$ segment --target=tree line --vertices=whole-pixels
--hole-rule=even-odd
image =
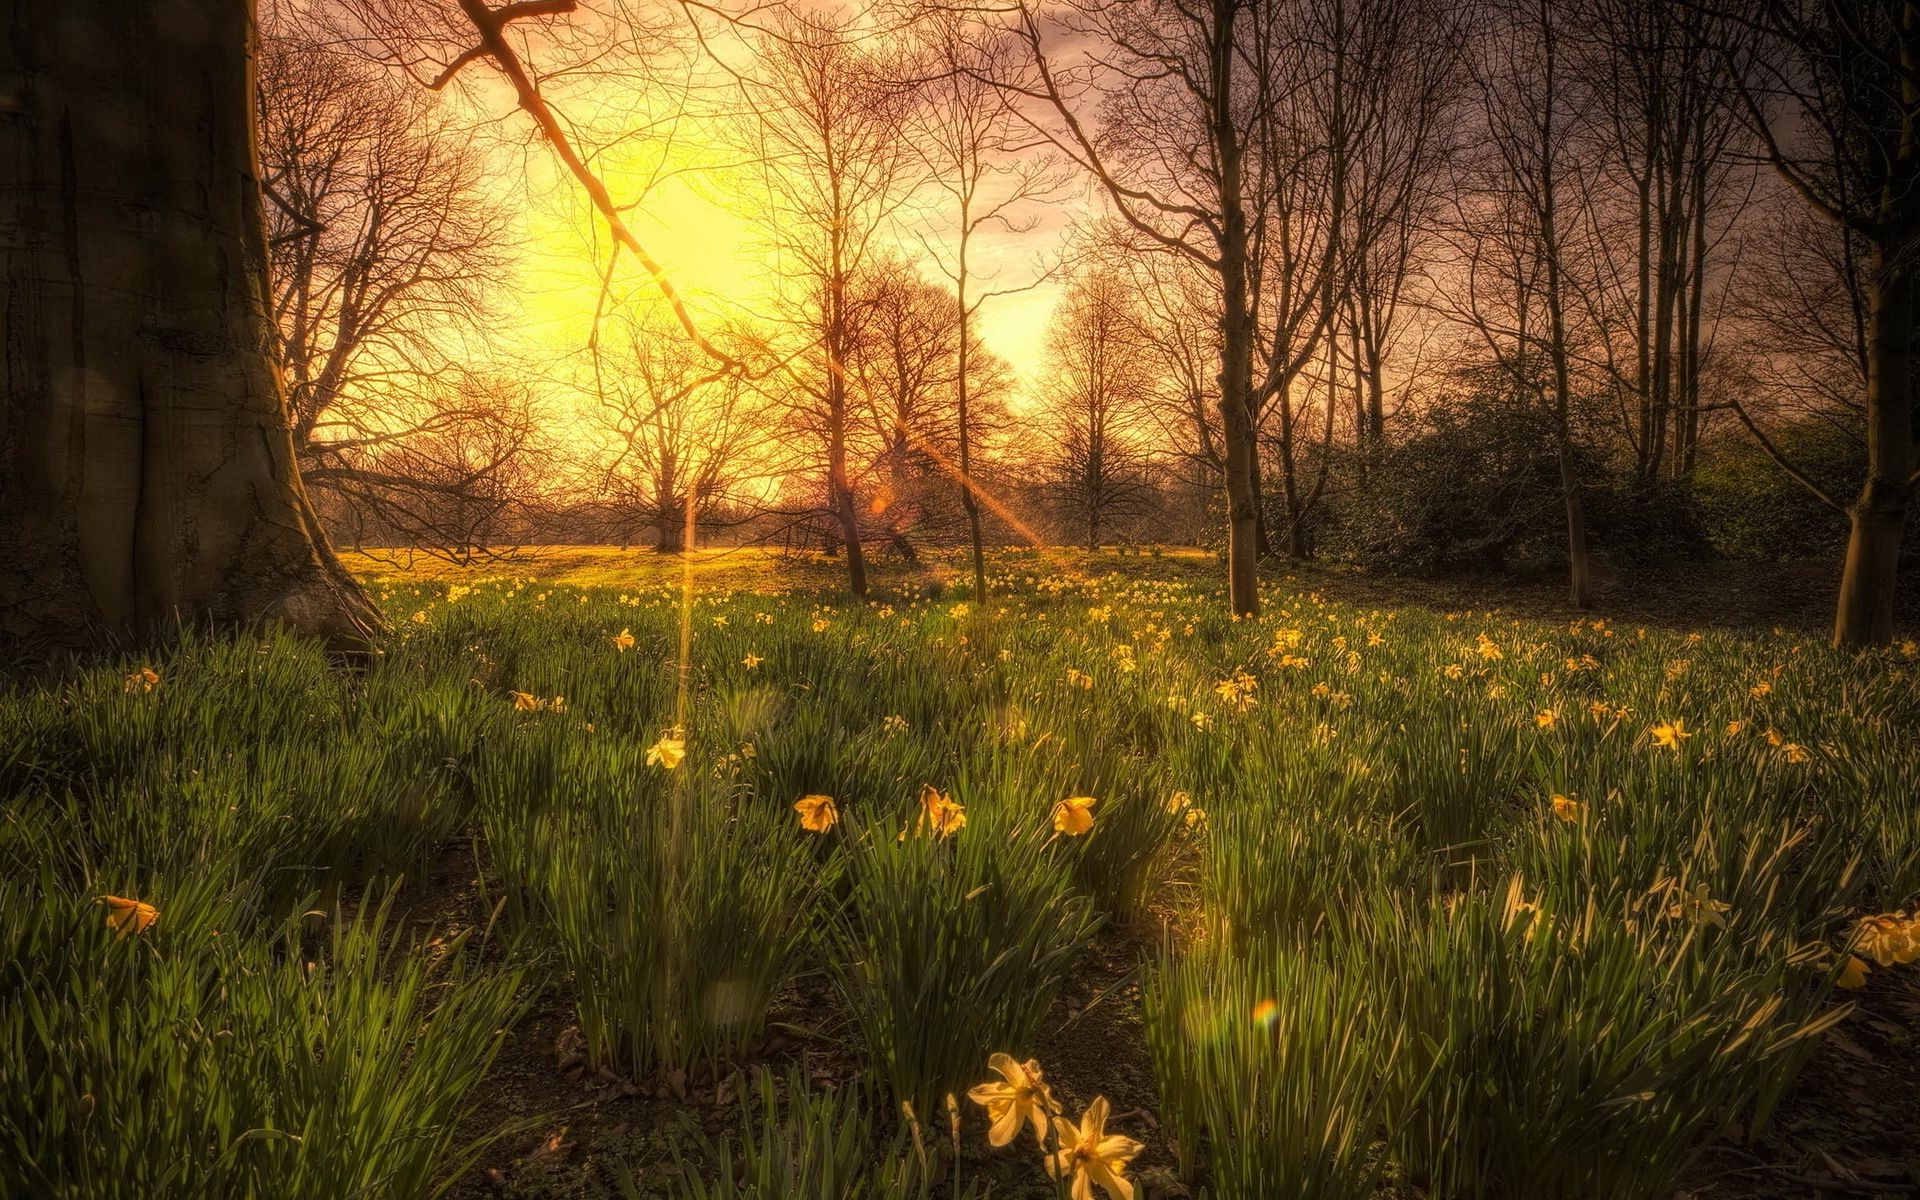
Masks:
[[[1841,646],[1885,642],[1919,468],[1911,371],[1914,118],[1920,95],[1917,17],[1892,1],[1330,0],[796,7],[457,0],[262,1],[256,69],[248,73],[248,4],[192,22],[195,52],[237,55],[227,117],[256,161],[258,233],[227,229],[260,294],[202,308],[209,329],[280,376],[287,449],[259,456],[246,481],[275,537],[239,531],[153,587],[138,564],[169,544],[201,546],[203,490],[147,510],[137,497],[186,469],[163,397],[104,385],[80,342],[56,350],[86,287],[69,254],[126,256],[123,210],[79,214],[49,202],[77,186],[52,105],[94,109],[82,129],[152,118],[65,47],[90,10],[30,5],[35,77],[59,81],[15,128],[43,189],[1,186],[34,302],[9,321],[8,454],[64,465],[0,484],[0,559],[60,564],[69,602],[47,608],[20,578],[0,591],[0,619],[15,636],[58,634],[75,619],[125,627],[173,614],[220,620],[274,614],[338,632],[372,619],[333,566],[315,511],[341,541],[429,546],[472,559],[499,541],[563,535],[682,551],[689,537],[800,542],[843,556],[853,592],[866,593],[866,556],[966,543],[982,583],[985,545],[1007,541],[1198,540],[1223,547],[1233,612],[1256,613],[1258,561],[1328,552],[1439,565],[1553,556],[1576,606],[1593,602],[1595,556],[1630,552],[1697,519],[1702,494],[1750,541],[1781,480],[1829,516],[1774,539],[1815,554],[1845,542],[1833,637]],[[508,367],[490,350],[511,242],[510,197],[438,93],[454,90],[557,162],[605,223],[602,299],[579,353]],[[717,314],[687,301],[635,231],[622,162],[675,170],[658,151],[696,129],[731,205],[761,234],[771,276],[765,305]],[[1041,373],[1025,391],[980,333],[986,308],[1039,285],[1058,290]],[[136,375],[165,368],[169,341],[146,334]],[[206,240],[204,211],[160,215]],[[256,600],[225,584],[236,572],[260,584]],[[558,437],[555,396],[578,415]]]

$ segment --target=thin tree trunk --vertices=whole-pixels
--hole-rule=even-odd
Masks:
[[[100,634],[150,636],[178,623],[224,627],[269,619],[351,650],[365,650],[379,615],[333,555],[297,473],[280,377],[271,362],[265,243],[254,141],[253,12],[247,0],[15,0],[0,47],[0,73],[11,101],[0,129],[0,396],[0,637],[29,646],[82,646]]]
[[[1248,295],[1249,237],[1242,188],[1243,152],[1237,127],[1232,82],[1235,71],[1233,30],[1238,5],[1228,0],[1213,0],[1210,69],[1215,93],[1210,97],[1211,136],[1219,163],[1221,211],[1218,269],[1222,284],[1222,348],[1218,403],[1222,414],[1229,516],[1228,563],[1230,613],[1244,618],[1259,614],[1256,568],[1264,543],[1258,499],[1258,458],[1254,417],[1252,297]]]
[[[1567,527],[1570,602],[1579,609],[1591,605],[1591,562],[1580,483],[1572,447],[1571,412],[1571,375],[1563,296],[1561,248],[1558,240],[1555,157],[1558,149],[1554,127],[1556,42],[1548,0],[1540,0],[1538,12],[1543,36],[1545,83],[1546,90],[1540,151],[1539,212],[1541,246],[1546,275],[1546,301],[1549,323],[1549,351],[1553,375],[1558,471]]]
[[[832,273],[827,295],[826,382],[828,418],[828,484],[829,502],[846,550],[850,591],[863,599],[867,593],[866,567],[858,518],[848,467],[847,435],[848,403],[845,368],[848,337],[845,309],[846,273],[836,232]]]
[[[962,505],[966,515],[974,581],[973,597],[976,604],[983,602],[986,594],[982,521],[974,484],[971,451],[969,356],[970,315],[966,293],[968,240],[964,213],[958,276],[959,326],[957,391],[958,457]]]

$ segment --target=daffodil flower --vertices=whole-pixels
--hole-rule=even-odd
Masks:
[[[637,641],[628,628],[623,627],[621,631],[611,639],[617,650],[623,653],[633,647]]]
[[[677,768],[685,758],[686,744],[684,737],[676,730],[662,735],[647,751],[646,762],[648,766],[658,765],[669,770]]]
[[[965,827],[967,820],[965,807],[929,784],[923,786],[920,794],[921,814],[916,826],[916,834],[930,827],[937,836],[944,839]]]
[[[1682,741],[1692,736],[1692,732],[1685,729],[1684,720],[1676,720],[1669,722],[1662,722],[1653,727],[1650,732],[1654,746],[1678,750]]]
[[[1097,801],[1095,797],[1080,796],[1068,798],[1057,803],[1052,810],[1052,821],[1054,829],[1069,836],[1079,836],[1091,831],[1095,822],[1090,810]]]
[[[969,1100],[986,1107],[991,1123],[988,1142],[995,1147],[1002,1147],[1010,1143],[1023,1123],[1030,1123],[1037,1143],[1043,1145],[1048,1117],[1053,1110],[1053,1101],[1039,1064],[1033,1059],[1021,1064],[1005,1053],[995,1053],[989,1058],[988,1067],[1002,1077],[1003,1082],[988,1082],[974,1087],[968,1091]]]
[[[1852,990],[1864,987],[1869,971],[1867,963],[1857,956],[1849,955],[1845,964],[1835,982],[1838,988]]]
[[[1908,919],[1897,913],[1862,917],[1856,938],[1856,948],[1880,966],[1911,963],[1920,960],[1920,919]]]
[[[805,830],[816,833],[826,833],[838,822],[837,807],[832,797],[819,794],[810,794],[801,797],[793,806],[799,814],[801,825]]]
[[[118,937],[142,933],[158,921],[160,914],[155,907],[142,901],[110,895],[102,895],[96,899],[106,907],[105,920],[106,926]]]
[[[1047,1160],[1046,1166],[1049,1174],[1057,1178],[1070,1176],[1072,1200],[1092,1200],[1092,1185],[1097,1183],[1106,1194],[1115,1200],[1133,1200],[1134,1188],[1125,1175],[1127,1165],[1143,1148],[1139,1141],[1123,1136],[1106,1134],[1104,1128],[1109,1112],[1109,1103],[1103,1095],[1092,1101],[1078,1126],[1064,1118],[1055,1117],[1055,1129],[1061,1149]]]

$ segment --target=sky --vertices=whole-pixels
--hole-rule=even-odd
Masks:
[[[632,87],[612,78],[551,89],[555,108],[601,137],[618,128],[631,140],[595,161],[596,171],[618,204],[632,204],[627,223],[705,323],[737,311],[765,311],[771,292],[765,222],[749,188],[730,181],[722,139],[688,118],[651,125],[635,106]],[[501,200],[518,214],[520,242],[512,251],[511,284],[496,297],[495,340],[506,357],[539,358],[587,346],[611,242],[588,197],[533,131],[532,120],[515,109],[511,94],[498,79],[479,79],[455,102],[468,106],[488,150]],[[1026,389],[1041,371],[1047,322],[1060,290],[1056,279],[1032,289],[989,299],[980,316],[980,332],[990,348],[1010,363]],[[976,292],[983,276],[1024,281],[1034,258],[1053,253],[1090,201],[1078,191],[1036,211],[1035,228],[976,241]],[[623,255],[613,294],[649,301],[656,295],[638,265]],[[925,258],[915,237],[939,237],[940,230],[904,222],[893,240],[909,259]],[[930,262],[922,268],[929,281],[943,282]]]

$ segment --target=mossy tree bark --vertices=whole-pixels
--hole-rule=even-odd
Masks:
[[[273,620],[347,650],[364,648],[378,614],[331,552],[296,470],[281,380],[271,360],[265,238],[254,150],[253,0],[13,0],[0,46],[0,638],[31,646],[75,646],[113,635],[147,636],[180,624],[226,627]]]

